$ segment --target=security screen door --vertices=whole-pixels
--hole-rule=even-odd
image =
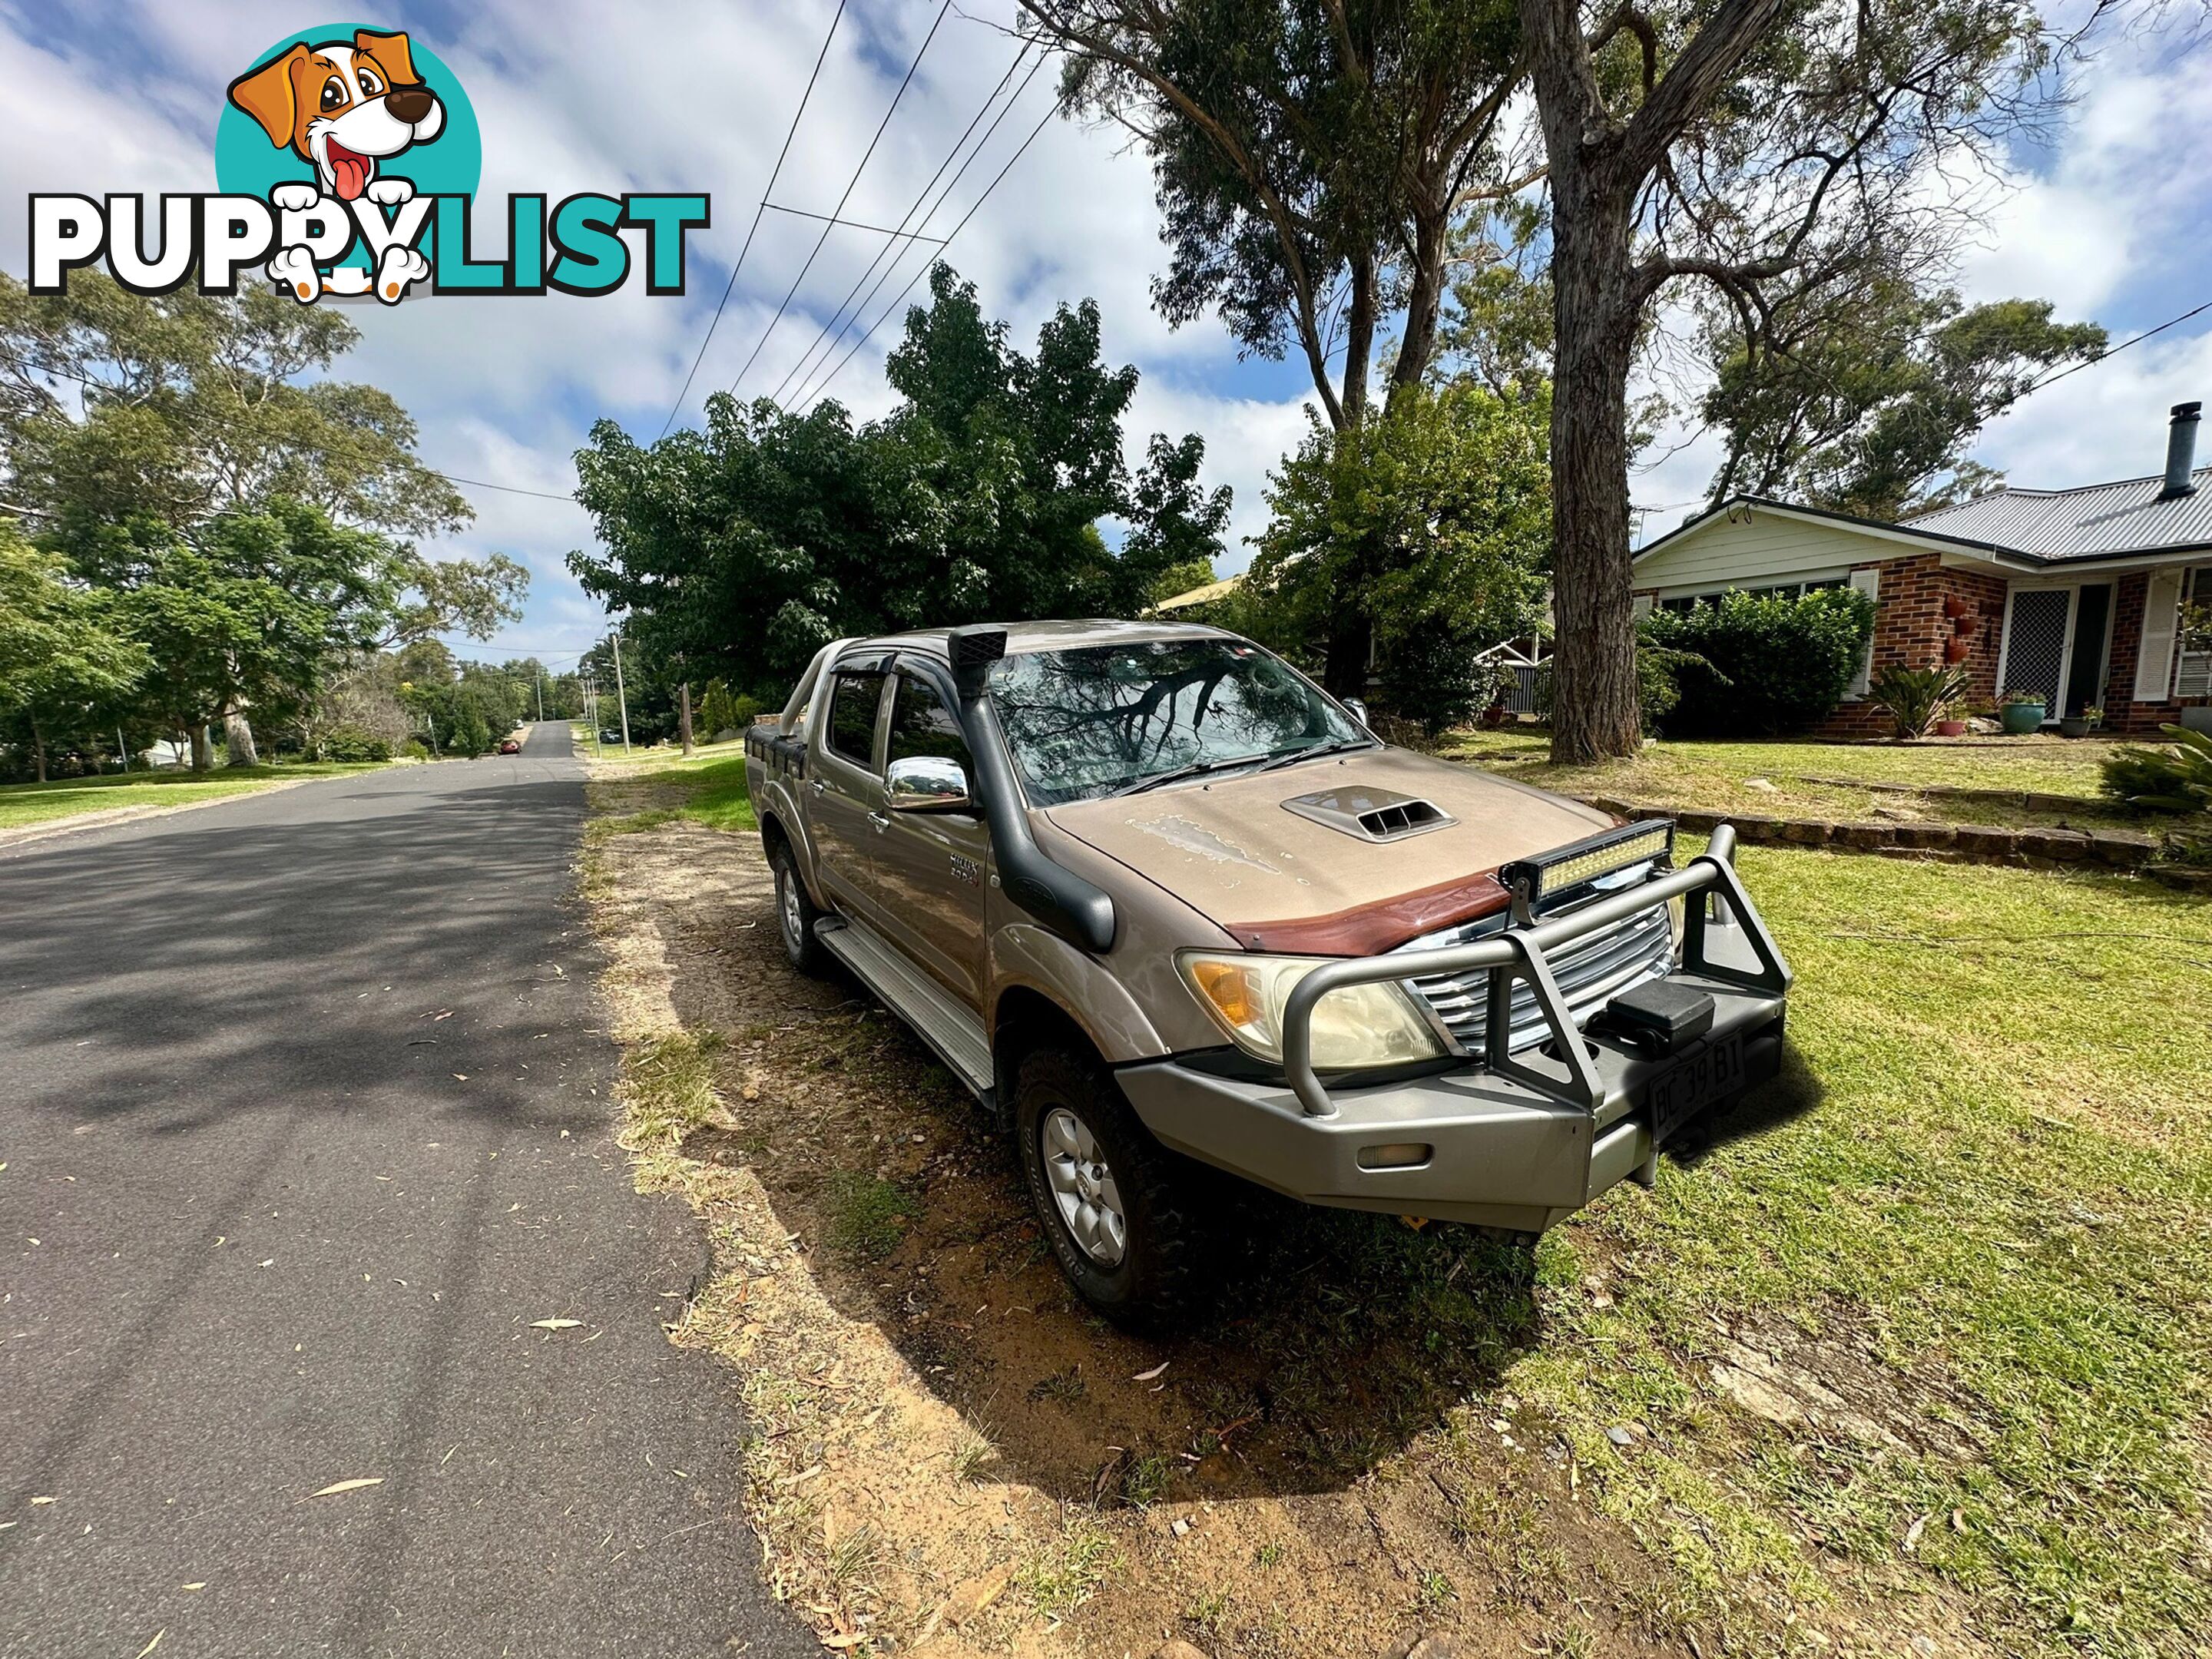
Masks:
[[[2001,695],[2017,691],[2039,694],[2053,718],[2057,715],[2075,589],[2014,590],[2009,613]]]

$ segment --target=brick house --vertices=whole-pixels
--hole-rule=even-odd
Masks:
[[[2172,410],[2166,471],[2157,476],[2051,492],[2008,488],[1894,525],[1751,496],[1735,496],[1637,551],[1634,562],[1638,615],[1735,589],[1788,592],[1849,585],[1875,598],[1878,619],[1871,651],[1846,701],[1816,732],[1827,738],[1878,735],[1890,725],[1863,697],[1869,675],[1882,665],[1954,662],[1966,670],[1978,704],[2017,690],[2043,694],[2052,720],[2101,705],[2109,730],[2141,734],[2171,721],[2212,728],[2212,639],[2184,625],[2193,607],[2212,607],[2212,468],[2192,467],[2200,405],[2191,402]]]

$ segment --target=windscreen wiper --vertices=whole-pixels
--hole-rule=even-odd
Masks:
[[[1354,738],[1330,741],[1279,752],[1272,757],[1255,769],[1258,773],[1275,769],[1302,761],[1352,750],[1376,746],[1376,740],[1369,738]]]
[[[1115,798],[1145,792],[1188,778],[1235,767],[1247,766],[1267,758],[1263,754],[1240,757],[1219,757],[1196,761],[1164,772],[1146,776],[1107,792],[1102,798]]]

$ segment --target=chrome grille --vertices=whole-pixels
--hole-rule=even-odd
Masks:
[[[1662,904],[1547,953],[1547,962],[1577,1026],[1618,992],[1667,973],[1672,963],[1674,937],[1669,911]],[[1407,988],[1423,999],[1464,1052],[1478,1055],[1484,1049],[1487,1012],[1488,970],[1471,969],[1461,974],[1438,974],[1405,981]],[[1517,1050],[1544,1040],[1549,1034],[1531,988],[1516,980],[1512,989],[1510,1048]],[[1502,914],[1429,935],[1399,948],[1405,952],[1437,950],[1473,941],[1503,931],[1508,919]]]

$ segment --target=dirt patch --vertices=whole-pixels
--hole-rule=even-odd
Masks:
[[[1589,1292],[1536,1286],[1527,1255],[1456,1230],[1296,1206],[1226,1183],[1215,1295],[1183,1334],[1136,1340],[1089,1315],[1050,1263],[1006,1144],[918,1041],[850,982],[803,980],[784,963],[757,844],[685,823],[653,822],[647,833],[597,836],[586,877],[608,937],[618,1031],[634,1043],[682,1034],[712,1078],[711,1101],[639,1145],[645,1178],[684,1188],[712,1223],[720,1271],[685,1317],[679,1334],[736,1362],[755,1418],[753,1510],[777,1589],[813,1616],[828,1642],[860,1651],[1147,1654],[1177,1638],[1213,1656],[1384,1656],[1430,1635],[1479,1655],[1899,1651],[1895,1626],[1844,1597],[1828,1603],[1814,1637],[1786,1596],[1746,1585],[1747,1615],[1723,1632],[1686,1621],[1635,1525],[1603,1512],[1568,1435],[1514,1395],[1505,1373],[1548,1335],[1544,1309]],[[1931,1428],[1917,1383],[1903,1385],[1854,1339],[1747,1323],[1705,1340],[1681,1366],[1700,1388],[1788,1434],[1947,1455],[1971,1448],[1966,1429]],[[1922,1603],[1913,1627],[1942,1630]]]

